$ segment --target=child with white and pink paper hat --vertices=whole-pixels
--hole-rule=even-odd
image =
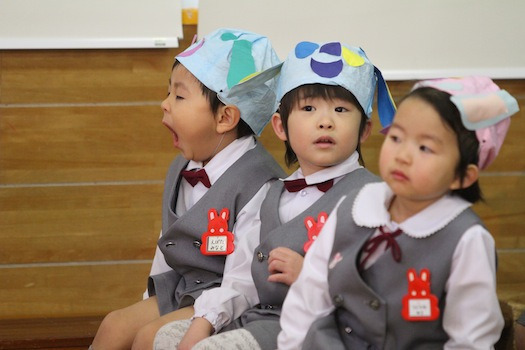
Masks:
[[[510,123],[510,116],[519,110],[516,100],[486,76],[420,81],[400,103],[381,149],[379,167],[383,182],[371,183],[347,195],[332,212],[305,258],[301,273],[289,291],[283,306],[278,349],[491,349],[498,340],[503,327],[503,320],[496,293],[496,252],[494,240],[470,206],[483,198],[478,180],[479,172],[489,166],[499,152]]]

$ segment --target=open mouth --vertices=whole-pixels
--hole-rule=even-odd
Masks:
[[[173,143],[174,147],[178,147],[178,136],[177,134],[168,124],[164,123],[162,124],[167,127],[171,133],[173,138]]]

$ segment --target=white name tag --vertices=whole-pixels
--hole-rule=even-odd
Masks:
[[[431,304],[430,299],[409,299],[409,316],[412,317],[430,317],[431,315]]]
[[[206,247],[208,252],[225,253],[226,253],[227,249],[227,236],[223,235],[215,235],[211,236],[207,237]]]

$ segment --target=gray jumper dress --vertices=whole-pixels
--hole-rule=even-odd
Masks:
[[[337,211],[337,224],[330,261],[337,254],[345,258],[328,271],[328,282],[330,295],[336,308],[333,313],[314,322],[307,333],[304,343],[303,349],[404,349],[442,349],[448,338],[442,326],[442,318],[445,305],[445,285],[449,276],[453,254],[459,241],[467,229],[476,224],[482,224],[478,216],[470,209],[466,209],[447,225],[433,234],[425,238],[415,238],[402,234],[396,238],[402,253],[401,262],[395,262],[390,252],[386,252],[372,266],[360,273],[357,264],[363,246],[374,233],[376,229],[356,226],[351,214],[356,192],[342,202]],[[424,267],[430,270],[431,293],[437,297],[440,317],[433,321],[407,321],[402,316],[402,299],[408,292],[407,271],[412,267],[419,273]]]

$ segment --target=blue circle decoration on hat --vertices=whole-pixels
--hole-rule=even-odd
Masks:
[[[252,32],[236,29],[221,28],[207,35],[178,55],[176,59],[209,89],[216,92],[219,99],[225,104],[233,104],[239,108],[241,117],[258,136],[273,115],[275,103],[276,76],[279,72],[273,70],[264,74],[259,74],[281,63],[268,38]]]
[[[341,86],[353,94],[369,118],[371,117],[376,85],[378,90],[378,110],[382,126],[389,125],[395,112],[395,105],[392,99],[386,83],[383,78],[381,73],[370,61],[362,49],[346,45],[339,42],[316,43],[307,41],[298,43],[282,65],[277,91],[277,101],[281,100],[286,93],[302,85],[315,83]]]

